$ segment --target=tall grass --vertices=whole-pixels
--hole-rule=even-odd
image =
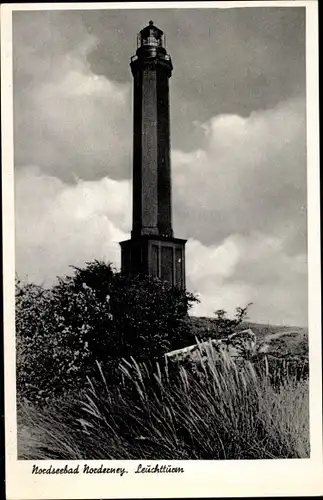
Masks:
[[[290,377],[279,387],[272,387],[268,375],[258,376],[251,362],[245,361],[240,366],[227,357],[217,361],[212,350],[208,348],[206,356],[200,357],[199,368],[194,372],[189,368],[182,367],[175,373],[165,364],[162,368],[157,364],[154,369],[143,364],[138,365],[135,360],[123,361],[120,366],[123,381],[119,386],[111,387],[106,384],[104,374],[100,372],[100,381],[89,381],[88,386],[79,397],[59,402],[46,409],[39,409],[25,402],[19,405],[20,438],[19,443],[19,458],[26,459],[177,459],[253,459],[276,458],[301,458],[309,456],[308,384],[306,380],[298,381]]]

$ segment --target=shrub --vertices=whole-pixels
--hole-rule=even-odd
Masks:
[[[249,307],[253,304],[249,303],[244,307],[237,307],[234,318],[229,318],[226,311],[222,309],[219,309],[214,312],[215,317],[191,317],[191,327],[189,331],[190,339],[189,337],[186,345],[194,344],[196,338],[200,341],[206,341],[210,339],[217,339],[224,338],[238,330],[240,328],[244,329],[248,328],[248,324],[245,321],[247,318]]]
[[[18,396],[45,403],[50,398],[63,392],[74,391],[82,387],[87,376],[94,376],[95,360],[101,363],[108,377],[113,380],[120,375],[117,369],[120,359],[134,356],[139,360],[149,360],[157,358],[169,350],[185,345],[185,337],[189,328],[187,312],[196,299],[193,295],[173,287],[168,283],[151,277],[125,276],[115,271],[110,264],[94,261],[86,265],[84,269],[74,268],[74,275],[58,279],[58,284],[49,289],[16,281],[17,384]]]
[[[246,307],[237,307],[236,309],[235,318],[231,319],[227,317],[227,311],[220,309],[214,312],[215,318],[211,320],[214,328],[212,336],[216,338],[222,338],[227,336],[233,333],[247,318],[248,310],[252,303],[248,303]]]

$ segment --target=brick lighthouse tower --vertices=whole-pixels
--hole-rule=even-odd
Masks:
[[[169,80],[173,68],[170,55],[165,50],[163,32],[151,22],[138,34],[136,55],[132,56],[130,65],[134,81],[133,159],[133,221],[131,239],[121,242],[122,264],[122,272],[129,274],[148,274],[166,281],[181,288],[185,288],[185,246],[186,240],[175,238],[173,234],[172,223],[171,190],[170,135],[169,102]]]

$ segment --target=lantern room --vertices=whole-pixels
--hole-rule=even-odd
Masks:
[[[148,26],[141,30],[137,37],[137,49],[144,46],[157,47],[164,47],[164,36],[163,31],[154,25],[153,21],[150,21]]]

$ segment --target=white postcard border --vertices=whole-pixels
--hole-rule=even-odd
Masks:
[[[7,500],[65,499],[189,497],[268,496],[317,495],[323,493],[322,427],[321,336],[320,241],[319,145],[318,84],[318,28],[317,1],[264,2],[162,2],[151,4],[150,8],[201,8],[254,7],[259,6],[306,7],[307,115],[308,247],[310,386],[311,458],[294,460],[208,461],[172,461],[171,466],[182,466],[185,470],[184,474],[168,475],[141,475],[131,473],[141,461],[79,461],[80,469],[86,463],[98,467],[103,463],[107,466],[125,466],[130,473],[122,477],[105,475],[51,476],[36,476],[31,474],[33,463],[45,468],[53,463],[56,467],[63,466],[67,463],[75,467],[75,461],[17,461],[16,456],[17,443],[16,428],[14,308],[14,195],[13,172],[12,53],[12,34],[11,15],[13,10],[122,9],[149,9],[147,3],[129,4],[125,3],[31,4],[8,4],[1,7],[2,128],[3,198],[3,243],[5,386],[6,465]],[[160,461],[158,463],[167,465],[170,461]]]

